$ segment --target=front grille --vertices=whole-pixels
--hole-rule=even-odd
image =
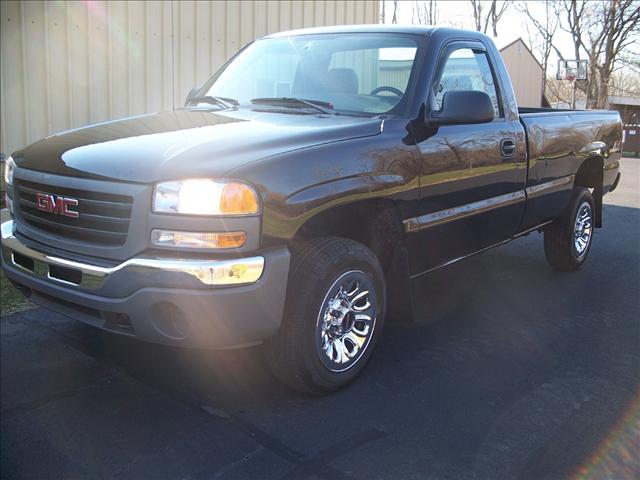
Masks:
[[[18,180],[15,186],[15,194],[19,211],[23,221],[38,229],[73,240],[111,246],[123,245],[127,237],[132,207],[132,197],[98,192],[46,185],[28,181]],[[76,218],[57,215],[39,210],[36,203],[36,193],[42,193],[74,198],[78,200],[78,206],[73,207],[80,215]]]

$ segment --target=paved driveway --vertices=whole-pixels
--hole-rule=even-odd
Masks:
[[[605,201],[605,229],[597,231],[589,261],[579,273],[554,273],[545,262],[540,235],[532,235],[427,276],[421,287],[423,320],[412,325],[390,324],[366,372],[354,385],[333,395],[317,398],[290,392],[274,382],[262,364],[259,350],[217,353],[186,351],[147,345],[96,330],[38,308],[1,318],[1,470],[3,478],[299,478],[557,479],[575,475],[590,478],[640,478],[640,159],[624,160],[622,183]]]

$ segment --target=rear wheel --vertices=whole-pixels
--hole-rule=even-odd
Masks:
[[[382,329],[385,311],[385,290],[382,270],[375,255],[364,245],[347,239],[328,237],[306,242],[294,251],[285,312],[282,325],[277,335],[265,343],[266,358],[275,376],[288,385],[300,390],[315,393],[322,393],[337,389],[353,380],[364,368],[370,357]]]
[[[581,188],[576,190],[566,214],[552,223],[544,232],[544,245],[546,258],[553,267],[559,270],[576,270],[583,264],[586,259],[590,249],[593,237],[594,214],[595,210],[593,197],[587,188]]]

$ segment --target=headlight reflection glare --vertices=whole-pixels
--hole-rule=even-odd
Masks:
[[[218,182],[207,179],[194,179],[178,181],[166,182],[157,184],[155,189],[153,209],[155,212],[200,215],[241,215],[258,213],[259,209],[258,197],[255,191],[247,185],[235,182]]]
[[[4,180],[7,185],[13,185],[13,176],[15,168],[15,163],[12,156],[8,156],[5,160],[4,171]]]

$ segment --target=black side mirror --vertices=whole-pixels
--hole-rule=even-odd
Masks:
[[[494,106],[492,101],[488,94],[478,91],[465,90],[463,91],[449,91],[444,94],[442,104],[441,110],[431,112],[429,119],[429,125],[473,124],[484,123],[491,122],[494,118]]]
[[[195,86],[190,90],[190,91],[187,96],[185,102],[185,107],[188,106],[192,98],[194,98],[200,89],[199,87]]]

